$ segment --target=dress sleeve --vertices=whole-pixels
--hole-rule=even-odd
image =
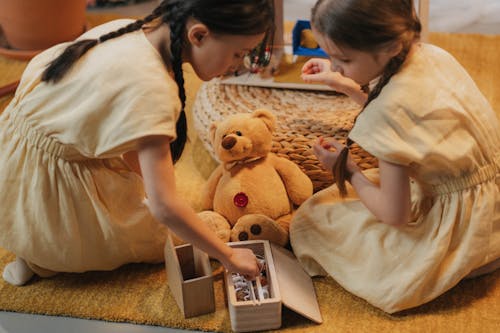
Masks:
[[[140,81],[132,87],[125,87],[112,102],[111,109],[104,113],[107,117],[101,120],[95,144],[95,155],[100,158],[119,154],[136,149],[139,139],[149,136],[158,135],[167,136],[172,140],[176,140],[176,122],[182,105],[177,94],[178,89],[174,81],[169,78],[164,80],[156,80],[152,77],[144,81]]]
[[[172,141],[176,139],[176,124],[181,108],[177,84],[167,71],[160,57],[141,34],[131,34],[128,40],[118,41],[113,45],[104,43],[102,47],[98,48],[85,66],[86,71],[84,75],[86,84],[81,88],[90,90],[90,95],[85,96],[77,107],[81,109],[79,132],[84,136],[75,141],[82,145],[80,149],[88,156],[96,158],[104,158],[113,157],[135,149],[140,139],[149,136],[158,135],[170,137]],[[127,57],[116,57],[116,54],[127,54]]]
[[[451,108],[444,108],[440,110],[432,108],[433,100],[441,98],[427,89],[422,96],[417,90],[406,85],[398,86],[388,84],[377,98],[371,102],[359,116],[349,136],[354,141],[371,154],[381,160],[407,166],[413,163],[422,163],[432,157],[439,143],[439,149],[447,149],[456,150],[458,147],[450,146],[454,140],[448,140],[459,134],[455,131],[461,128],[459,119]],[[426,99],[421,98],[426,95]]]

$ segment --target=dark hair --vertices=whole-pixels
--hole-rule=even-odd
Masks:
[[[421,30],[421,24],[416,14],[413,0],[319,0],[312,9],[312,23],[315,29],[329,38],[337,45],[365,52],[372,52],[397,41],[402,43],[402,51],[391,59],[386,66],[376,86],[369,92],[367,101],[360,113],[365,109],[367,105],[379,95],[382,89],[399,70],[406,58],[413,42],[419,39]],[[347,193],[345,182],[352,176],[347,170],[346,166],[349,148],[354,142],[347,137],[346,146],[340,153],[332,169],[333,175],[341,196],[345,197]]]
[[[162,54],[165,64],[170,63],[174,73],[174,77],[179,89],[179,97],[182,103],[182,109],[176,125],[177,139],[171,143],[172,156],[174,163],[180,158],[187,138],[187,131],[186,116],[184,110],[186,97],[182,67],[182,53],[185,42],[185,29],[187,18],[192,17],[206,25],[212,31],[224,34],[251,35],[266,33],[263,43],[269,42],[272,37],[274,17],[273,0],[164,0],[151,14],[124,27],[101,36],[97,39],[89,39],[77,41],[69,46],[55,59],[49,64],[42,75],[42,81],[55,83],[62,79],[76,61],[80,58],[91,48],[106,41],[140,29],[146,24],[158,19],[163,23],[169,24],[170,30],[170,55],[166,51]]]

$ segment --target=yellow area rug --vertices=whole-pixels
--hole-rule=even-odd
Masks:
[[[135,264],[126,266],[111,272],[90,272],[82,274],[62,274],[50,279],[34,279],[24,287],[13,287],[0,279],[0,310],[95,319],[110,321],[157,325],[168,327],[208,331],[230,332],[229,314],[226,306],[223,283],[220,278],[215,281],[216,309],[214,313],[185,320],[182,316],[167,285],[167,278],[163,265],[150,265]],[[323,325],[316,325],[289,310],[284,310],[282,332],[443,332],[497,332],[500,325],[500,270],[492,274],[470,280],[463,281],[442,296],[425,305],[396,315],[388,315],[374,308],[362,300],[345,291],[332,278],[318,278],[313,280],[324,321]],[[431,41],[451,51],[471,73],[486,96],[498,111],[500,110],[500,67],[496,56],[500,48],[500,36],[433,34]],[[193,152],[197,152],[196,134],[193,130],[192,119],[188,113],[190,128],[190,141],[182,158],[176,166],[176,177],[180,193],[196,210],[199,206],[199,189],[205,179],[193,161]],[[0,57],[0,86],[19,79],[26,63]],[[190,68],[186,68],[186,83],[189,111],[200,83]],[[0,248],[0,272],[6,264],[14,259],[14,255]],[[114,17],[94,15],[92,19],[101,22]],[[12,96],[0,100],[0,111],[4,108]],[[196,153],[196,164],[204,163]]]

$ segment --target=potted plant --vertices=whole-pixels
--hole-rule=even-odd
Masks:
[[[2,38],[6,45],[2,45],[3,48],[26,53],[39,51],[61,42],[72,40],[84,32],[86,20],[85,16],[86,8],[86,0],[0,0],[0,26],[3,34]]]

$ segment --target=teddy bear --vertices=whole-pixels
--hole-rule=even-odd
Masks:
[[[283,247],[288,243],[289,227],[294,209],[313,194],[313,184],[307,175],[293,162],[286,158],[280,157],[271,152],[272,144],[272,137],[276,121],[275,117],[269,110],[259,109],[251,113],[239,113],[229,116],[220,122],[212,124],[209,130],[210,141],[217,157],[221,163],[210,175],[201,193],[202,211],[198,213],[200,217],[224,242],[262,239],[266,239]]]

